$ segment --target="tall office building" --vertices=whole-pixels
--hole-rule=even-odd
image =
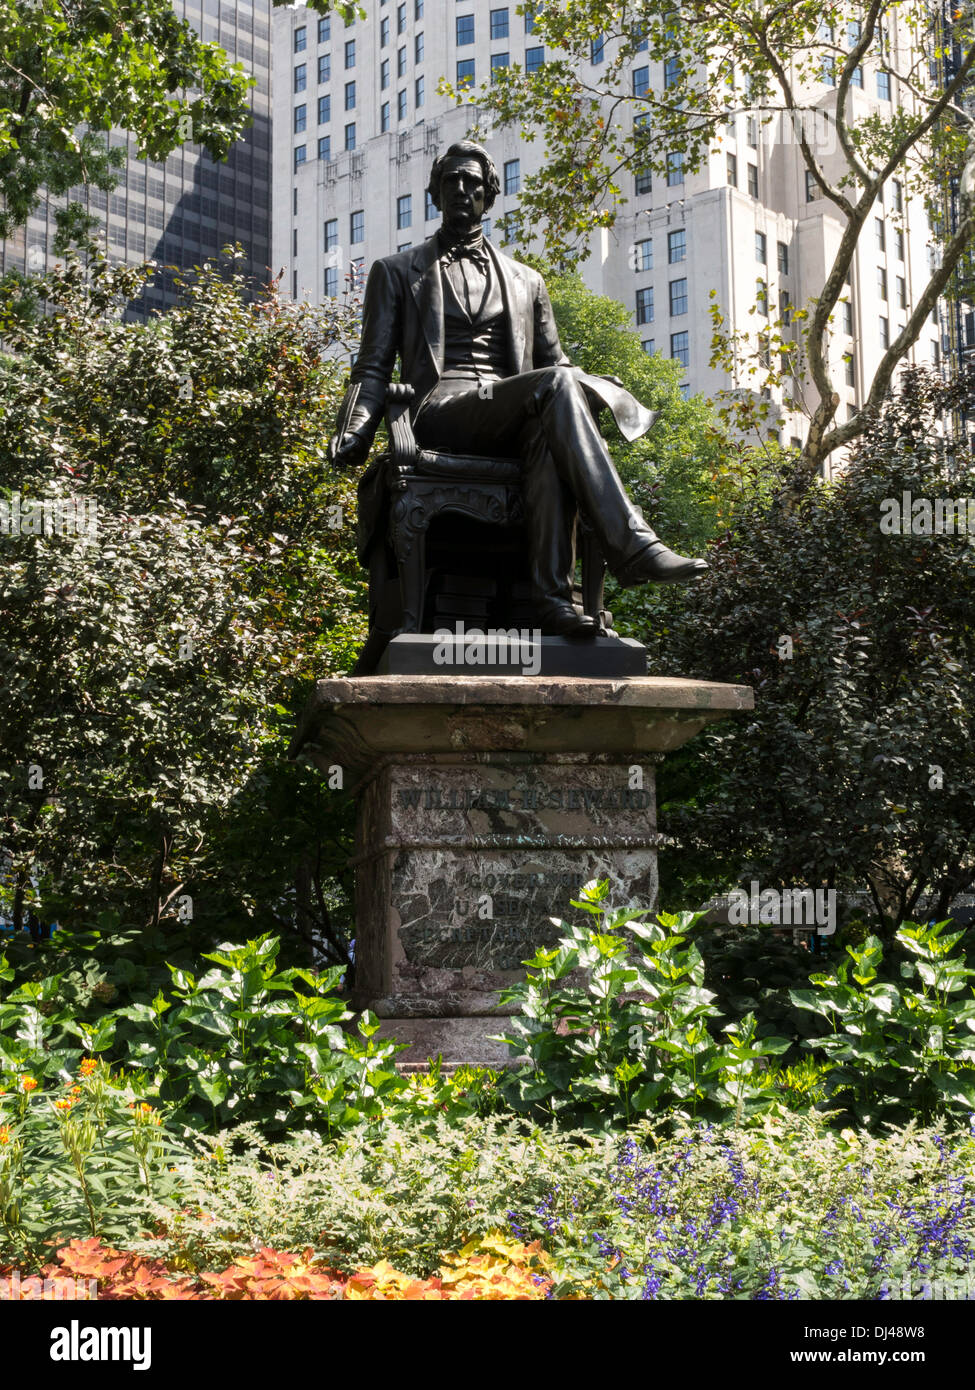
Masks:
[[[475,88],[498,67],[517,62],[530,70],[547,58],[529,18],[494,0],[377,0],[367,20],[348,25],[299,5],[275,11],[273,22],[274,143],[273,263],[294,297],[316,301],[342,293],[350,273],[362,276],[371,261],[431,235],[439,220],[425,193],[432,157],[466,134],[477,113],[473,105],[458,107],[436,92],[441,75]],[[744,111],[726,130],[721,146],[693,175],[673,156],[666,177],[632,177],[614,229],[600,231],[582,273],[591,288],[625,303],[644,347],[681,363],[684,393],[754,388],[755,377],[712,366],[711,290],[732,328],[749,329],[755,344],[783,310],[803,305],[820,291],[841,239],[842,224],[804,167],[794,130],[761,124]],[[835,314],[829,346],[842,423],[862,401],[884,348],[902,328],[916,292],[927,282],[933,250],[923,207],[891,179],[860,240],[847,296]],[[543,140],[525,143],[514,129],[495,132],[485,141],[501,171],[503,187],[485,228],[498,245],[505,215],[517,208],[523,180],[544,158]],[[895,77],[865,62],[850,93],[851,120],[860,121],[902,99]],[[768,428],[785,444],[802,440],[806,416],[791,402],[816,397],[806,381],[790,390],[774,386],[767,393],[773,409]],[[667,80],[661,65],[637,56],[629,76],[635,96]],[[929,364],[941,361],[941,331],[935,315],[908,357]],[[834,98],[831,73],[825,71],[812,99],[826,110]],[[593,39],[588,75],[597,79],[610,47]],[[821,129],[825,164],[841,164],[828,148],[832,127]]]
[[[205,41],[218,43],[257,78],[249,96],[254,121],[223,162],[214,162],[208,153],[191,143],[180,147],[163,164],[135,158],[135,141],[124,132],[111,132],[110,144],[128,149],[129,156],[114,193],[75,188],[73,197],[87,204],[100,220],[102,244],[112,260],[134,263],[149,259],[186,270],[217,253],[224,244],[240,242],[248,253],[242,270],[261,284],[268,279],[270,261],[271,29],[271,0],[174,0],[173,8],[192,25]],[[18,235],[0,244],[0,269],[43,271],[53,260],[54,209],[64,199],[47,198]],[[169,307],[176,299],[170,271],[161,271],[147,290],[131,307],[136,314]]]

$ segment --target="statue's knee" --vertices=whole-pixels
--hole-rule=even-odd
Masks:
[[[556,366],[545,370],[535,394],[536,401],[541,405],[552,398],[578,389],[578,380],[576,375],[570,367]]]

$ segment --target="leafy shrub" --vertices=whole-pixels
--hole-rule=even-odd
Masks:
[[[515,1109],[557,1117],[562,1122],[610,1126],[649,1111],[667,1108],[680,1115],[735,1113],[738,1118],[772,1104],[772,1095],[757,1084],[757,1064],[789,1047],[787,1039],[757,1037],[756,1017],[750,1013],[723,1028],[724,1041],[717,1041],[711,1031],[719,1019],[712,992],[704,988],[704,962],[695,943],[687,939],[704,914],[659,914],[655,923],[646,923],[644,911],[606,911],[607,883],[586,885],[576,906],[599,920],[594,925],[559,923],[561,938],[556,948],[539,950],[528,964],[526,976],[502,995],[503,1001],[520,1004],[520,1013],[512,1017],[505,1039],[514,1051],[527,1057],[528,1065],[515,1068],[502,1082],[503,1095]]]
[[[862,1123],[914,1117],[930,1119],[939,1114],[969,1115],[975,1106],[975,999],[961,997],[975,975],[959,948],[964,932],[943,934],[948,922],[924,925],[904,922],[896,933],[895,943],[909,954],[901,966],[902,985],[878,979],[885,949],[877,936],[868,937],[862,948],[847,947],[848,957],[832,972],[811,976],[812,990],[792,992],[795,1005],[825,1018],[833,1030],[829,1036],[809,1040],[807,1046],[823,1051],[834,1065],[826,1079],[831,1103],[841,1102]]]

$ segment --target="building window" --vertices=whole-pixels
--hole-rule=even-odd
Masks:
[[[689,333],[685,331],[671,335],[671,357],[684,367],[689,369]]]
[[[737,155],[730,153],[726,154],[726,171],[727,183],[731,186],[737,188],[738,182]]]
[[[784,290],[780,290],[779,302],[780,314],[782,321],[785,326],[790,326],[792,321],[791,308],[791,297],[788,291]],[[784,367],[788,370],[788,361],[787,356],[784,359]]]
[[[681,77],[680,60],[676,57],[672,57],[665,60],[663,69],[664,85],[664,89],[670,89],[678,85]]]
[[[652,239],[645,239],[635,243],[633,260],[634,268],[637,272],[644,272],[653,270],[653,246]]]
[[[903,262],[905,258],[905,235],[902,227],[895,229],[895,240],[896,256],[899,261]]]
[[[526,6],[524,13],[524,30],[527,35],[534,31],[534,22],[536,5],[530,4]]]
[[[886,237],[885,222],[883,218],[879,217],[875,219],[875,233],[877,250],[883,253],[886,249]]]
[[[525,56],[525,69],[527,73],[537,73],[544,64],[544,46],[539,46],[526,49]]]
[[[326,298],[337,298],[339,291],[339,271],[337,267],[330,266],[325,268],[324,277],[324,294]]]
[[[305,50],[307,46],[307,30],[306,26],[300,26],[294,30],[294,51],[299,52]]]
[[[346,42],[344,46],[344,65],[347,70],[355,67],[356,63],[356,45],[355,38]]]
[[[330,17],[323,17],[318,20],[318,32],[317,36],[319,45],[330,40]]]
[[[687,279],[681,278],[670,282],[669,288],[670,316],[679,316],[686,313],[688,308]]]
[[[652,323],[654,319],[654,293],[652,287],[645,287],[636,290],[636,323],[640,325]]]
[[[330,54],[321,54],[318,58],[318,83],[320,84],[330,80],[331,72]]]
[[[805,172],[805,199],[807,203],[815,201],[819,196],[819,189],[812,171],[807,169]]]
[[[380,44],[381,48],[388,46],[390,39],[390,22],[388,17],[381,19],[380,28]]]
[[[307,122],[307,108],[305,104],[299,104],[294,109],[294,133],[305,131]]]
[[[878,292],[879,296],[882,300],[886,301],[888,297],[888,288],[887,273],[886,269],[878,266],[877,270]]]
[[[489,240],[491,236],[491,220],[485,217],[482,221],[482,234],[484,238]]]
[[[455,22],[457,47],[475,44],[475,18],[473,14],[457,16]]]
[[[777,242],[777,260],[778,270],[781,275],[789,275],[789,249],[787,243]]]
[[[414,16],[415,20],[419,20],[423,18],[424,12],[424,0],[415,0],[414,11]]]
[[[422,76],[415,80],[415,107],[423,107],[425,100],[425,78]]]
[[[353,122],[345,125],[344,132],[344,147],[346,151],[354,151],[356,147],[356,124]]]
[[[294,92],[305,91],[307,84],[307,64],[300,64],[295,66],[294,71]]]
[[[653,355],[655,351],[655,339],[650,339],[648,340],[642,340],[641,346],[644,352],[649,355]]]
[[[397,58],[397,74],[398,78],[402,78],[405,74],[407,65],[406,50],[405,46],[398,49]]]
[[[746,136],[748,145],[752,148],[758,149],[758,122],[756,117],[752,116],[748,116],[746,122]]]
[[[853,308],[851,300],[846,300],[842,306],[843,311],[842,316],[842,330],[845,335],[853,337]]]
[[[319,160],[329,161],[331,158],[331,141],[330,136],[319,137],[317,147]]]
[[[635,52],[647,51],[648,47],[648,40],[645,36],[645,32],[646,26],[636,22],[632,27],[632,37],[635,43]]]
[[[683,157],[682,152],[672,152],[667,155],[667,186],[678,186],[684,184]]]
[[[668,233],[668,263],[672,264],[682,262],[686,259],[686,229],[678,229]]]
[[[324,251],[326,254],[338,247],[339,235],[339,225],[337,217],[325,221],[323,232],[323,241]]]
[[[490,61],[492,77],[496,72],[509,67],[509,53],[505,52],[492,55]]]
[[[767,238],[765,233],[761,232],[755,232],[755,251],[756,261],[763,265],[767,265]]]
[[[405,32],[407,15],[406,14],[406,7],[405,0],[397,6],[397,33],[401,34]]]
[[[464,89],[473,85],[475,80],[475,60],[471,59],[458,61],[456,67],[456,84],[458,88]]]
[[[904,210],[903,195],[903,184],[895,178],[892,185],[893,195],[893,209],[895,214],[902,215]]]
[[[349,278],[351,289],[356,292],[362,289],[364,282],[365,265],[363,256],[351,260]]]
[[[405,120],[407,113],[407,94],[405,89],[398,92],[397,97],[397,117],[398,121]]]
[[[350,245],[361,244],[364,240],[364,221],[365,217],[364,210],[357,210],[350,213]]]
[[[877,98],[889,101],[891,97],[890,74],[886,72],[880,71],[876,74],[877,84]]]
[[[425,221],[433,220],[437,217],[438,211],[432,197],[427,189],[425,192],[425,206],[424,217]]]
[[[490,40],[497,40],[509,37],[509,12],[507,8],[499,8],[490,11]]]
[[[295,170],[306,161],[306,145],[300,145],[295,147],[294,152],[294,166]]]
[[[390,103],[387,101],[380,106],[381,134],[389,131],[391,124],[391,112]]]
[[[759,197],[758,174],[757,165],[749,163],[747,167],[747,190],[749,195],[756,199]]]
[[[769,315],[769,306],[768,287],[767,282],[763,279],[756,280],[756,307],[759,313],[766,317]]]
[[[327,94],[318,98],[317,109],[317,116],[318,124],[324,124],[330,122],[330,96]]]
[[[635,178],[635,192],[636,196],[642,196],[649,195],[652,190],[652,174],[650,170],[637,171]]]
[[[424,60],[424,55],[425,43],[424,34],[421,33],[415,36],[414,50],[415,48],[415,62],[418,64]]]
[[[354,110],[356,105],[356,85],[355,81],[350,81],[345,84],[344,93],[344,102],[345,110]]]
[[[896,276],[897,303],[899,308],[903,309],[907,309],[906,284],[906,279],[902,276]]]
[[[389,59],[384,59],[380,66],[380,72],[381,90],[386,90],[390,85],[390,63]]]
[[[848,386],[855,387],[855,355],[851,353],[845,355],[845,381]]]
[[[591,40],[590,59],[591,64],[598,65],[604,61],[605,53],[605,36],[601,34]]]
[[[889,319],[887,317],[881,316],[879,320],[880,344],[883,349],[889,348],[890,344]]]
[[[646,94],[649,89],[649,66],[641,66],[633,70],[632,77],[633,96],[640,97]]]
[[[503,171],[503,189],[506,196],[518,194],[521,188],[520,158],[504,162]]]
[[[412,196],[408,194],[397,198],[397,230],[402,230],[408,228],[412,225]]]

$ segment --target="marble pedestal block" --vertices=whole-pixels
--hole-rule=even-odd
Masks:
[[[523,960],[558,938],[550,918],[571,915],[570,901],[587,880],[608,878],[611,905],[656,907],[658,844],[654,790],[654,763],[715,719],[753,707],[748,687],[648,677],[618,679],[452,676],[379,676],[321,681],[307,707],[291,751],[311,758],[327,775],[337,764],[356,799],[356,1008],[371,1008],[383,1021],[382,1032],[411,1045],[402,1061],[413,1065],[441,1053],[445,1062],[504,1063],[508,1051],[490,1035],[503,1031],[504,1017],[495,993],[520,975]]]

